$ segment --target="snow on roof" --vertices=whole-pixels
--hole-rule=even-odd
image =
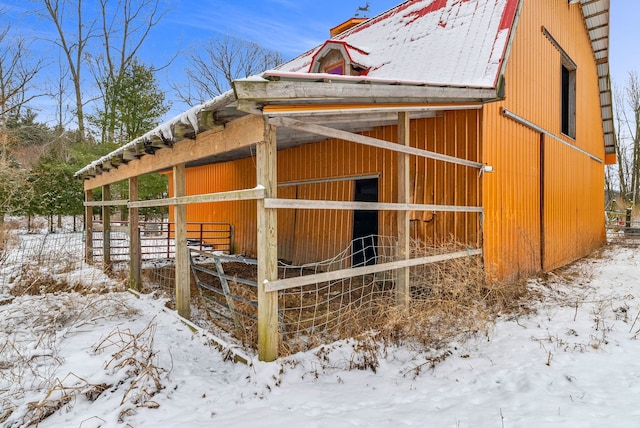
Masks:
[[[359,52],[358,58],[353,61],[368,68],[367,77],[402,81],[423,82],[431,84],[477,87],[495,87],[499,75],[519,0],[409,0],[334,37],[331,41],[342,43],[350,48],[350,53]],[[328,44],[325,43],[276,68],[277,72],[310,73],[315,56]]]
[[[176,125],[181,124],[190,126],[197,135],[200,131],[198,118],[198,114],[204,111],[215,111],[235,101],[235,96],[234,91],[230,90],[204,103],[197,105],[182,113],[176,116],[172,119],[160,125],[143,135],[120,147],[114,151],[96,160],[81,169],[74,174],[75,177],[80,177],[114,158],[119,156],[130,150],[135,152],[138,144],[151,141],[153,137],[158,137],[162,140],[169,141],[175,140],[173,131]]]

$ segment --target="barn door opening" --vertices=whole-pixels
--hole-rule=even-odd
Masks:
[[[377,246],[378,224],[378,211],[374,210],[355,210],[353,217],[353,241],[352,264],[354,266],[370,265],[375,264]],[[355,181],[354,201],[359,202],[378,202],[378,178],[369,178]]]

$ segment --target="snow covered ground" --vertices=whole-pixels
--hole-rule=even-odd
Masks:
[[[62,293],[21,297],[0,306],[0,420],[5,412],[4,427],[24,426],[29,419],[51,413],[39,427],[101,427],[122,426],[147,427],[388,427],[409,426],[432,427],[640,427],[640,364],[640,249],[613,245],[568,269],[531,283],[543,296],[532,314],[500,318],[491,330],[463,343],[452,343],[447,350],[425,350],[410,346],[364,346],[354,341],[342,341],[268,364],[252,360],[250,365],[229,362],[206,333],[193,329],[164,308],[162,301],[125,292],[88,295]],[[369,366],[365,370],[349,369],[356,366]]]

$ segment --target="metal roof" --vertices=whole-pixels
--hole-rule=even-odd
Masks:
[[[599,82],[601,110],[602,114],[605,143],[605,153],[610,154],[615,154],[614,140],[615,141],[614,131],[612,98],[609,65],[609,44],[610,14],[610,0],[581,0],[580,2],[586,26],[590,36],[595,59],[596,59]]]
[[[391,79],[401,82],[418,82],[437,85],[494,88],[497,82],[513,25],[519,0],[468,0],[464,1],[440,0],[409,0],[377,16],[350,28],[311,50],[276,68],[277,72],[300,73],[312,73],[318,70],[317,65],[328,45],[339,44],[350,48],[349,59],[359,66],[360,75],[378,79]]]

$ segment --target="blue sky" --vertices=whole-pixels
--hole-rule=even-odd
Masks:
[[[367,4],[366,0],[161,0],[168,9],[168,13],[150,35],[142,54],[143,60],[156,66],[164,65],[172,59],[178,51],[187,49],[196,42],[218,34],[231,34],[257,42],[269,48],[282,52],[286,58],[291,58],[324,41],[330,28],[353,16],[358,7]],[[611,47],[610,64],[614,84],[621,86],[631,70],[640,71],[640,0],[611,0]],[[35,55],[51,51],[50,44],[42,40],[51,36],[52,29],[48,23],[32,14],[26,13],[26,9],[37,7],[39,2],[35,0],[0,0],[0,8],[3,4],[6,12],[0,16],[0,27],[10,23],[14,30],[35,38],[32,47]],[[163,82],[181,80],[184,63],[180,54],[158,77]],[[374,16],[397,4],[401,0],[370,0],[369,17]],[[185,107],[176,103],[168,116],[178,114]],[[45,115],[46,107],[42,107],[41,116]],[[168,99],[174,98],[170,92]],[[96,0],[84,0],[89,3]]]

